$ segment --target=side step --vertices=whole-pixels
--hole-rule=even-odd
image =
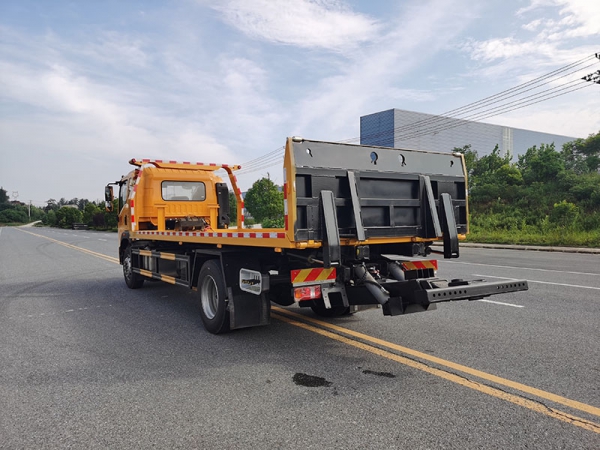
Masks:
[[[165,282],[171,284],[175,284],[190,287],[190,269],[189,257],[185,255],[163,252],[138,249],[133,248],[132,251],[133,272],[148,278]],[[165,271],[172,273],[177,276],[164,274]]]

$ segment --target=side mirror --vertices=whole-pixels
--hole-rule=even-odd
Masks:
[[[106,186],[105,189],[105,208],[107,212],[112,212],[113,210],[113,205],[114,195],[112,186]]]

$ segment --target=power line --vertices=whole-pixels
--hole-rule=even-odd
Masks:
[[[597,57],[596,55],[591,55],[587,57],[532,80],[483,99],[449,111],[440,115],[436,115],[394,128],[393,130],[365,135],[363,133],[362,138],[372,139],[390,137],[392,131],[395,133],[407,130],[412,131],[415,127],[427,125],[435,125],[453,118],[462,116],[486,105],[492,105],[548,84],[592,66],[594,63],[562,75],[552,78],[557,75],[573,68]],[[362,137],[358,137],[346,140],[346,142],[359,141]],[[547,92],[543,90],[540,94]]]
[[[382,132],[362,135],[363,138],[384,140],[389,140],[392,145],[395,139],[412,139],[446,130],[526,107],[579,90],[592,85],[585,82],[600,83],[600,71],[567,82],[523,97],[522,95],[577,73],[594,65],[597,61],[582,67],[578,67],[596,58],[600,60],[600,53],[596,53],[526,82],[458,108],[453,109],[442,114],[429,117]],[[284,147],[279,147],[273,151],[242,164],[242,168],[237,174],[247,174],[268,168],[282,161]],[[347,143],[359,141],[361,136],[337,141]],[[510,101],[506,100],[516,97],[521,97]]]
[[[413,129],[413,131],[402,134],[393,133],[394,139],[409,139],[435,133],[458,126],[463,125],[468,122],[474,122],[509,112],[566,94],[587,87],[592,86],[581,82],[581,80],[574,80],[560,86],[525,97],[506,104],[500,105],[463,118],[458,118],[448,117],[445,123],[430,127]],[[575,82],[579,83],[574,86],[568,86]],[[389,135],[393,134],[390,130]]]

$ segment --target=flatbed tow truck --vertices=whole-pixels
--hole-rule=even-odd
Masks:
[[[112,210],[113,185],[119,186],[118,252],[126,284],[130,289],[138,289],[149,279],[185,286],[198,292],[201,318],[207,331],[216,334],[270,323],[271,302],[284,306],[310,307],[318,315],[332,318],[370,308],[381,308],[385,316],[392,316],[435,309],[437,303],[458,300],[477,300],[491,295],[528,290],[527,280],[491,282],[456,279],[448,281],[436,277],[437,261],[429,255],[440,252],[444,258],[458,258],[460,242],[468,232],[467,178],[463,154],[441,153],[325,142],[289,137],[286,142],[283,171],[284,227],[268,229],[244,228],[243,203],[235,172],[241,166],[142,159],[132,159],[133,171],[105,187],[106,208]],[[237,224],[230,223],[229,193],[231,187],[237,199]],[[216,170],[227,174],[230,186],[217,175]],[[442,243],[442,252],[431,247],[433,243]]]

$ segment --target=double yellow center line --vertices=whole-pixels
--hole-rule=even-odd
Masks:
[[[427,354],[361,333],[326,322],[276,307],[271,308],[279,314],[271,314],[274,318],[334,340],[428,373],[497,398],[502,399],[534,411],[600,434],[600,424],[567,413],[551,407],[539,401],[532,400],[516,394],[512,394],[500,389],[469,379],[446,370],[430,366],[407,356],[427,361],[447,369],[473,376],[492,383],[513,389],[527,395],[550,401],[596,416],[600,417],[600,408],[576,401],[516,382]]]
[[[81,247],[66,243],[62,241],[51,238],[47,236],[42,235],[27,231],[21,227],[15,228],[18,230],[37,237],[40,237],[63,246],[69,248],[80,251],[87,254],[100,258],[113,263],[119,263],[119,259],[114,257],[95,252]]]
[[[322,336],[433,375],[457,384],[545,415],[590,431],[600,434],[600,424],[578,417],[544,404],[543,401],[550,401],[600,418],[600,408],[570,399],[536,388],[500,377],[466,366],[421,352],[359,332],[287,310],[273,305],[273,318]],[[18,228],[19,230],[27,233],[114,263],[119,263],[118,259],[38,234]],[[498,388],[464,377],[467,375],[506,388],[512,389],[515,393],[510,393]],[[439,367],[430,366],[421,361],[431,363]],[[527,398],[522,395],[534,397],[540,400]]]

